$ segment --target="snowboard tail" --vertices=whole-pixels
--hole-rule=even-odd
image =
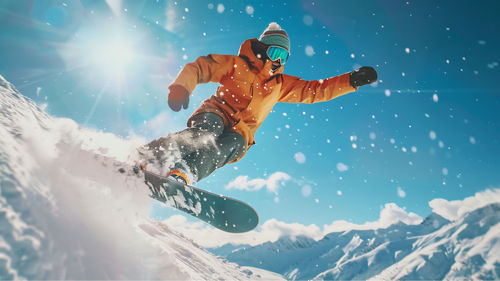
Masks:
[[[144,170],[145,182],[152,192],[151,197],[157,200],[191,215],[221,230],[232,233],[241,233],[249,231],[255,228],[258,224],[259,219],[257,213],[252,207],[245,203],[236,199],[219,195],[188,185],[182,183]]]

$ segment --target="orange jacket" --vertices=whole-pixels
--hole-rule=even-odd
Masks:
[[[238,56],[212,54],[198,58],[195,62],[186,64],[172,84],[183,86],[191,94],[197,85],[201,83],[216,82],[221,84],[218,88],[216,94],[205,100],[192,116],[204,112],[214,112],[223,118],[227,126],[232,127],[234,131],[244,136],[247,142],[247,149],[254,144],[254,134],[277,102],[296,103],[313,103],[327,101],[356,90],[349,82],[349,73],[322,80],[306,81],[298,77],[282,74],[283,66],[275,72],[271,72],[272,62],[268,60],[265,64],[255,56],[251,48],[251,41],[256,39],[248,39],[241,45]]]

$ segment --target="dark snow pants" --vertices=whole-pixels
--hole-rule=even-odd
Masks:
[[[149,148],[158,151],[167,149],[178,151],[180,154],[181,161],[176,160],[173,164],[173,168],[190,173],[194,181],[198,181],[210,175],[214,170],[223,166],[228,163],[237,159],[246,152],[246,140],[242,135],[233,131],[224,124],[223,118],[214,113],[202,113],[193,116],[190,120],[187,128],[183,130],[155,140],[148,144]]]

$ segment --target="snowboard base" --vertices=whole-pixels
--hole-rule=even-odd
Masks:
[[[157,200],[191,215],[223,231],[233,233],[240,233],[247,232],[253,229],[258,225],[259,219],[258,215],[252,207],[245,203],[236,199],[212,193],[205,190],[176,181],[170,178],[164,177],[148,171],[142,171],[146,184],[152,192],[151,197]]]

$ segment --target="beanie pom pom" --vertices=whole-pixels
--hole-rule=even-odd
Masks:
[[[281,29],[280,25],[275,22],[271,22],[264,32],[268,31],[277,30],[281,30]]]

